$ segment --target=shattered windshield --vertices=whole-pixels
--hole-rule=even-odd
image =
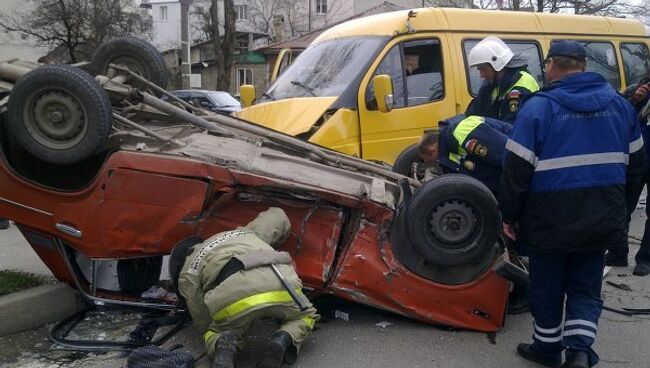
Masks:
[[[359,74],[363,72],[369,58],[376,54],[377,49],[387,41],[384,37],[355,37],[353,38],[339,39],[322,42],[311,46],[305,50],[271,86],[263,96],[263,100],[276,100],[297,97],[314,97],[339,96],[344,90]]]

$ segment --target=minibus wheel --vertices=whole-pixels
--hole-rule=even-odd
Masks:
[[[496,199],[486,186],[476,179],[461,174],[450,174],[436,177],[426,183],[415,192],[407,208],[407,234],[414,247],[429,262],[442,266],[458,266],[471,264],[480,261],[495,247],[501,226],[501,218]]]
[[[46,162],[62,165],[76,163],[101,150],[104,146],[111,131],[112,121],[112,108],[108,96],[95,79],[84,71],[70,66],[60,65],[46,65],[32,70],[17,81],[10,94],[7,109],[7,126],[10,133],[23,148],[37,158]]]
[[[424,177],[423,173],[414,173],[414,163],[418,163],[422,161],[417,151],[417,144],[413,144],[400,153],[395,162],[392,171],[408,177],[415,178],[420,180]]]
[[[163,88],[166,88],[168,79],[168,73],[165,61],[159,52],[154,46],[143,40],[132,36],[125,36],[113,38],[102,44],[93,55],[89,69],[92,75],[104,75],[110,78],[114,77],[114,71],[109,70],[109,64],[114,64],[126,66],[131,71],[140,75],[151,82]],[[131,79],[128,83],[138,88],[146,88],[143,83]]]

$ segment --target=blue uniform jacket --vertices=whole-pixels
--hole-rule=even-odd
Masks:
[[[469,175],[484,183],[489,189],[496,193],[501,174],[505,145],[512,125],[495,119],[472,116],[458,115],[440,122],[439,162],[445,171]]]
[[[587,72],[572,74],[544,89],[528,99],[520,111],[506,146],[506,160],[499,194],[504,221],[508,223],[519,222],[519,240],[539,251],[568,252],[617,248],[627,245],[627,207],[639,185],[645,168],[645,151],[634,108],[598,74]]]

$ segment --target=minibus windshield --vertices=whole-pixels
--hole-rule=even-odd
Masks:
[[[262,96],[262,100],[266,101],[300,97],[322,97],[339,96],[352,81],[359,75],[368,64],[368,58],[374,56],[379,47],[385,45],[386,37],[353,37],[325,41],[308,47],[277,79]]]

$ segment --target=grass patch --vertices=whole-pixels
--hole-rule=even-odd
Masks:
[[[0,270],[0,295],[4,295],[46,284],[48,280],[47,276],[36,275],[28,272],[9,270]]]

